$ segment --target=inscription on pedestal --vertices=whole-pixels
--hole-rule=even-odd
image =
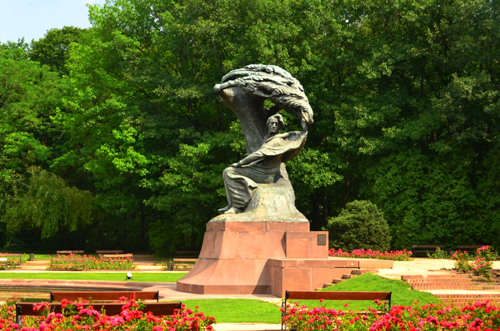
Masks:
[[[326,244],[326,234],[318,234],[317,237],[317,245],[320,246],[325,246]]]

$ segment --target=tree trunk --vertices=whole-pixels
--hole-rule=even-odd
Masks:
[[[123,228],[123,237],[122,244],[120,248],[125,251],[126,251],[127,242],[128,226],[128,215],[125,215],[125,220]]]
[[[63,238],[64,245],[64,249],[67,250],[69,249],[69,244],[68,240],[67,235],[63,227],[59,226],[59,230],[61,231],[61,234]]]
[[[326,228],[328,224],[328,216],[329,218],[328,211],[329,213],[328,204],[328,196],[325,194],[323,194],[323,224],[321,224],[321,228],[326,227],[324,228]],[[323,229],[319,229],[321,230]]]
[[[311,226],[311,231],[317,231],[321,229],[320,222],[318,194],[314,193],[312,196],[311,205],[312,205],[311,218],[311,223],[310,228]]]
[[[98,231],[99,245],[99,249],[102,250],[103,248],[103,235],[101,225],[99,222],[97,225]]]
[[[348,171],[347,170],[345,176],[346,186],[343,201],[343,209],[345,209],[347,204],[349,200],[350,183],[350,179]],[[344,155],[347,166],[349,165],[348,155],[347,152],[344,152]]]

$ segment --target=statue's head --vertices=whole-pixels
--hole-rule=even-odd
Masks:
[[[274,134],[279,133],[279,131],[285,127],[285,124],[282,115],[278,114],[277,114],[270,116],[267,121],[268,132],[270,135]]]
[[[216,90],[231,87],[239,87],[249,94],[259,96],[272,101],[275,105],[307,123],[309,125],[313,123],[313,112],[310,106],[301,84],[285,70],[277,66],[257,64],[255,65],[248,65],[243,68],[232,70],[222,78],[222,84],[214,86]]]

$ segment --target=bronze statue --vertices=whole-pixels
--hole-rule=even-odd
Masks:
[[[258,189],[258,184],[280,184],[293,192],[283,163],[294,158],[304,146],[307,135],[307,126],[313,123],[313,113],[300,83],[287,72],[277,66],[257,65],[250,65],[240,69],[234,70],[223,77],[222,84],[214,86],[215,91],[220,95],[223,102],[238,116],[244,132],[248,155],[237,163],[233,164],[224,170],[223,176],[228,206],[219,210],[221,214],[236,214],[244,212]],[[279,130],[283,128],[285,124],[281,115],[276,113],[282,109],[301,119],[302,131],[296,131],[280,134]],[[269,109],[264,108],[264,102],[267,98],[276,104]]]

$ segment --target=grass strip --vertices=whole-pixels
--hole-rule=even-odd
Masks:
[[[277,324],[281,323],[281,314],[280,307],[271,303],[254,299],[200,299],[196,300],[189,300],[181,301],[189,308],[195,311],[195,306],[199,306],[198,310],[209,316],[215,317],[217,323],[264,323]]]
[[[439,303],[438,299],[429,293],[411,289],[410,285],[404,281],[387,279],[371,273],[365,273],[363,275],[347,280],[335,285],[322,289],[321,291],[392,291],[392,305],[403,305],[408,306],[417,301],[422,305],[429,303]],[[317,300],[298,300],[299,305],[305,305],[312,308],[313,307],[325,306],[329,309],[333,309],[347,311],[347,310],[360,311],[367,311],[369,307],[380,309],[373,301],[354,301],[326,300],[321,303]]]
[[[170,273],[166,272],[160,273],[148,273],[132,272],[133,277],[132,280],[127,280],[126,275],[128,271],[121,272],[106,273],[78,272],[72,272],[28,273],[23,273],[1,272],[0,275],[0,279],[39,279],[62,280],[87,280],[110,281],[154,282],[163,283],[172,283],[185,276],[188,273]]]

